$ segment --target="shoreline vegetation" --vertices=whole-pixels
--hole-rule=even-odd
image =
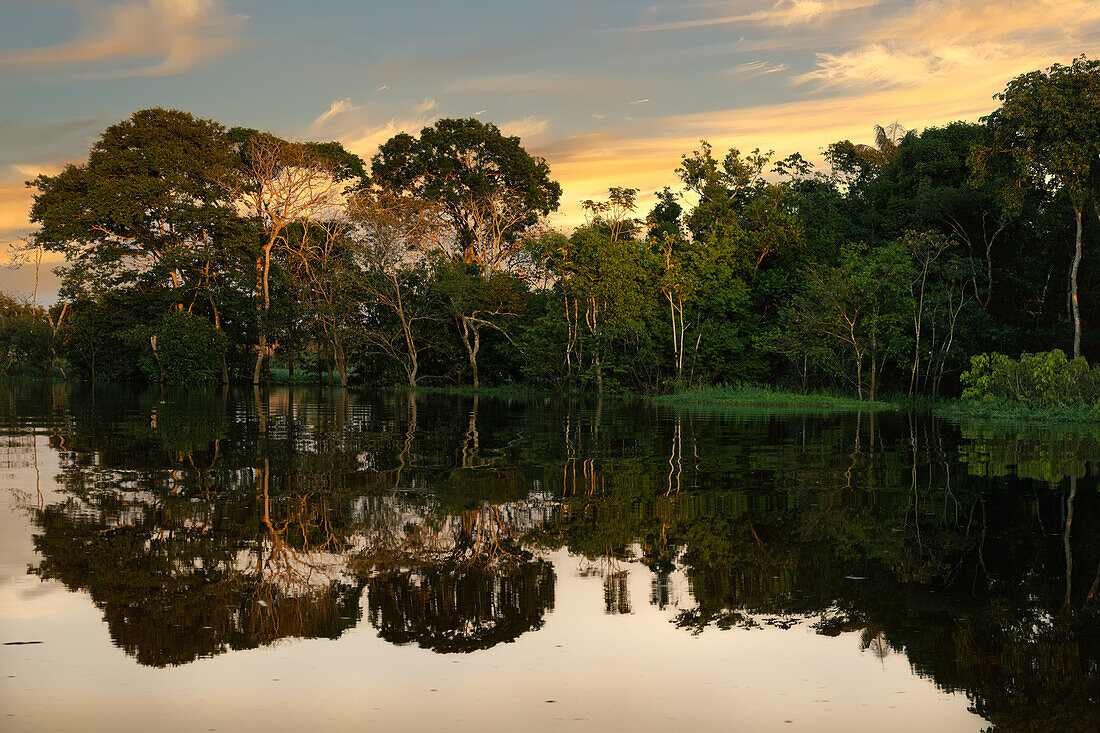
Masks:
[[[655,404],[826,410],[928,409],[960,394],[965,404],[943,406],[945,414],[1002,415],[1010,419],[1093,419],[1100,396],[1100,374],[1085,358],[1100,359],[1100,295],[1096,241],[1100,239],[1100,108],[1100,61],[1083,57],[1011,80],[988,117],[920,130],[876,126],[873,145],[843,139],[825,146],[820,169],[796,152],[717,150],[704,140],[683,156],[647,212],[641,189],[611,185],[604,199],[579,201],[586,220],[568,230],[551,225],[563,195],[547,161],[524,150],[521,139],[479,119],[440,119],[417,134],[398,132],[368,162],[336,141],[295,141],[165,108],[144,109],[106,129],[82,162],[33,180],[32,231],[15,256],[35,268],[47,253],[64,256],[57,302],[0,293],[0,372],[96,383],[207,385],[292,383],[522,397],[537,393],[654,400]]]
[[[649,397],[650,402],[664,406],[688,406],[744,408],[759,407],[840,411],[869,410],[898,410],[898,403],[878,400],[872,401],[825,393],[800,393],[784,391],[767,385],[736,384],[690,388],[682,391]]]
[[[738,384],[734,385],[700,386],[665,394],[651,394],[610,392],[603,395],[604,399],[645,401],[658,406],[722,410],[760,409],[814,412],[903,411],[930,413],[936,417],[959,423],[1012,423],[1035,427],[1100,427],[1100,405],[1056,406],[1039,406],[1011,400],[980,400],[957,398],[943,398],[934,401],[924,398],[910,399],[903,395],[892,395],[887,399],[868,401],[831,393],[818,392],[800,393],[764,385]],[[594,390],[559,391],[537,385],[512,383],[501,385],[482,385],[475,389],[469,385],[403,385],[375,386],[352,384],[349,389],[430,394],[510,400],[526,400],[569,395],[583,399],[596,399],[601,396]],[[315,373],[298,371],[292,381],[284,369],[274,368],[266,387],[348,389],[326,382]],[[3,375],[0,382],[25,381],[61,384],[67,381],[56,377],[45,379],[22,375]]]

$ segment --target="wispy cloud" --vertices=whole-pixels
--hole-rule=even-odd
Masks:
[[[413,117],[395,117],[381,123],[364,123],[339,136],[340,140],[348,150],[368,160],[374,156],[380,146],[398,133],[405,132],[416,135],[425,127],[430,125],[438,118],[421,115]]]
[[[945,63],[933,54],[909,52],[889,49],[882,44],[875,43],[852,50],[836,54],[822,53],[817,56],[816,69],[795,78],[795,83],[818,82],[823,86],[863,85],[869,82],[886,85],[911,85],[920,84],[948,72],[953,65]]]
[[[529,116],[519,120],[515,120],[503,123],[499,126],[502,132],[508,136],[517,136],[525,140],[536,137],[542,134],[547,130],[549,123],[547,119],[539,119],[532,116]]]
[[[310,130],[315,131],[321,129],[328,123],[336,118],[359,110],[361,107],[352,104],[350,98],[342,98],[333,102],[327,110],[315,119],[310,125]]]
[[[422,114],[438,107],[438,102],[434,99],[425,97],[423,101],[414,107],[415,112]]]
[[[879,5],[882,0],[778,0],[780,1],[755,11],[733,14],[713,15],[665,22],[651,23],[622,29],[633,32],[650,32],[688,30],[718,26],[749,24],[756,24],[766,26],[786,26],[806,24],[835,17],[841,14]]]
[[[835,52],[818,52],[814,68],[794,78],[795,83],[815,83],[822,87],[858,87],[868,84],[919,88],[942,79],[956,78],[965,86],[971,78],[999,75],[1007,81],[1006,71],[1018,68],[1025,59],[1035,69],[1081,47],[1074,47],[1074,36],[1086,48],[1100,38],[1100,3],[1080,0],[925,0],[886,16],[845,41],[847,47]]]
[[[630,102],[631,105],[638,105],[647,103],[651,101],[650,98],[640,98],[642,99],[637,99]]]
[[[50,46],[0,51],[0,67],[32,69],[46,67],[78,67],[86,78],[161,77],[185,72],[199,64],[233,50],[241,43],[248,16],[229,14],[220,0],[126,0],[119,2],[87,0],[77,3],[77,9],[83,17],[84,27],[73,40]]]
[[[751,77],[782,72],[788,69],[787,63],[774,63],[766,61],[753,61],[740,64],[724,72],[726,76],[745,77]]]

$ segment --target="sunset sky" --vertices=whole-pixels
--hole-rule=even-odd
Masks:
[[[283,0],[6,0],[0,28],[0,245],[29,233],[27,178],[82,159],[102,129],[146,106],[175,107],[225,124],[264,128],[295,139],[337,139],[366,159],[397,130],[415,131],[441,117],[476,116],[522,138],[526,149],[545,158],[564,189],[559,226],[575,223],[580,199],[600,197],[613,185],[637,187],[647,194],[674,182],[678,159],[705,138],[717,147],[764,148],[819,160],[821,148],[838,139],[871,142],[873,125],[894,122],[914,130],[989,113],[1006,81],[1023,72],[1100,54],[1100,3],[1093,0],[744,0],[642,3],[625,0],[494,0],[462,3],[444,0],[290,2]],[[0,271],[0,288],[29,290],[27,269]]]

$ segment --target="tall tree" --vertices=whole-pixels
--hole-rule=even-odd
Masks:
[[[498,268],[522,249],[520,235],[544,216],[557,209],[561,193],[561,186],[549,178],[549,167],[542,158],[531,156],[522,146],[519,137],[503,135],[495,125],[471,118],[456,119],[446,118],[421,131],[419,139],[403,132],[386,141],[372,160],[372,173],[375,184],[439,203],[447,215],[454,230],[457,247],[452,253],[454,259],[478,264],[489,271]]]
[[[178,290],[177,305],[182,303],[183,294],[203,280],[202,271],[215,240],[226,233],[236,217],[231,194],[237,178],[236,165],[221,125],[177,110],[154,108],[135,112],[130,118],[108,128],[90,150],[87,163],[68,166],[55,176],[42,175],[27,184],[37,190],[30,218],[41,226],[35,237],[36,244],[65,255],[68,262],[83,264],[82,272],[97,280],[99,286],[139,284],[143,287],[169,287]]]
[[[364,184],[366,176],[362,161],[336,143],[289,142],[251,129],[235,128],[229,133],[239,153],[243,182],[237,193],[250,218],[255,221],[264,234],[256,260],[259,321],[259,338],[252,382],[259,385],[264,361],[272,353],[268,338],[268,314],[271,308],[270,275],[273,249],[278,245],[287,246],[286,233],[290,225],[336,219],[347,205],[344,196]]]
[[[357,257],[363,262],[365,271],[361,286],[367,312],[367,322],[363,330],[364,341],[398,363],[404,373],[408,386],[415,386],[421,375],[421,353],[430,337],[427,329],[439,314],[425,306],[425,284],[430,276],[430,259],[423,253],[438,249],[437,243],[450,233],[438,207],[432,203],[384,190],[364,191],[355,197],[350,210],[351,217],[360,229]]]
[[[1020,179],[1056,195],[1065,195],[1071,203],[1075,219],[1074,253],[1069,274],[1069,292],[1074,328],[1074,357],[1081,356],[1081,322],[1078,281],[1083,245],[1083,215],[1090,202],[1100,218],[1100,60],[1090,60],[1082,55],[1067,66],[1055,63],[1046,72],[1035,71],[1015,77],[997,97],[1002,106],[983,120],[992,132],[990,142],[976,150],[973,157],[976,168],[981,172],[994,169],[997,160],[1007,156],[1018,172]],[[1019,182],[1002,190],[1008,201],[1017,201],[1023,188]]]

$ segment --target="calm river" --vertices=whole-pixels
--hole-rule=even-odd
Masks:
[[[954,424],[901,412],[836,413],[662,408],[650,404],[540,398],[526,401],[308,389],[178,391],[0,385],[0,730],[9,731],[657,731],[1100,731],[1100,428],[1049,430],[995,424]]]

